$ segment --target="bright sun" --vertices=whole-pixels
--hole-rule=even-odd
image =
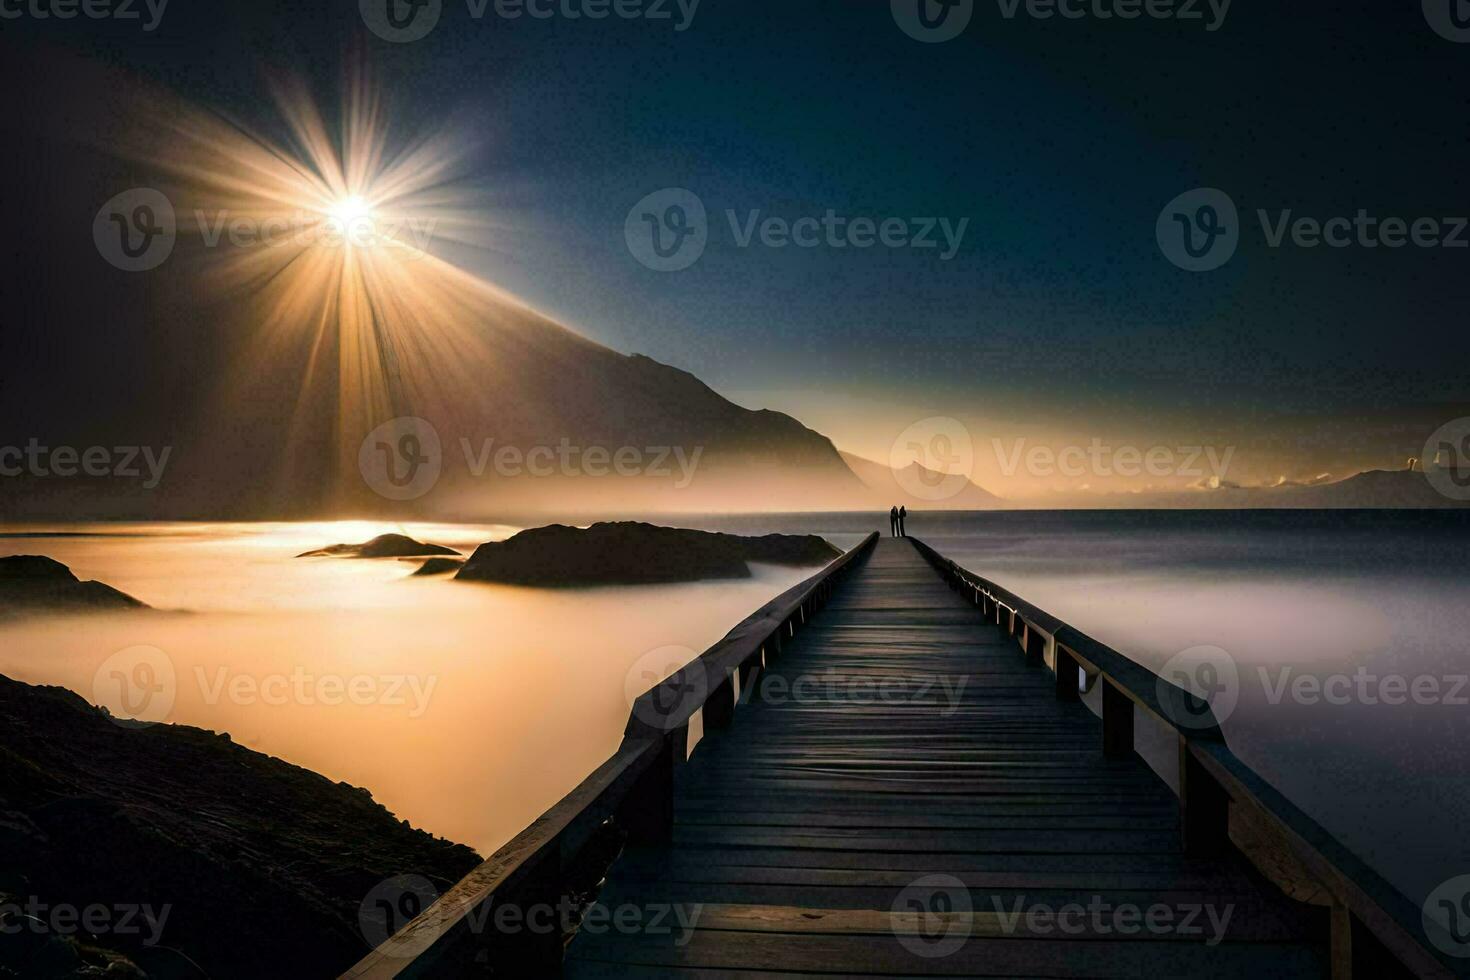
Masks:
[[[359,219],[367,217],[371,212],[371,208],[367,201],[359,195],[354,195],[337,200],[326,209],[328,217],[343,226],[347,226]]]

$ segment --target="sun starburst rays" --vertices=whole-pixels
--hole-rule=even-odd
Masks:
[[[481,326],[516,301],[434,253],[439,246],[496,247],[477,194],[463,182],[469,146],[442,130],[401,138],[390,129],[385,103],[364,73],[354,73],[347,82],[339,119],[329,123],[303,85],[289,80],[273,82],[274,135],[184,103],[155,108],[132,155],[167,177],[167,192],[176,207],[181,244],[190,246],[193,282],[228,311],[225,322],[247,337],[240,364],[223,393],[221,411],[250,411],[262,383],[278,388],[294,380],[291,438],[308,446],[329,392],[334,405],[336,469],[348,483],[355,477],[357,443],[365,432],[395,416],[465,408],[495,369]]]

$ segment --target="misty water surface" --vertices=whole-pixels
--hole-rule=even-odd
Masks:
[[[94,702],[95,676],[113,654],[141,644],[164,650],[174,671],[177,698],[167,720],[228,733],[239,743],[368,790],[400,819],[488,854],[537,817],[614,752],[628,717],[630,690],[639,692],[709,645],[765,601],[816,570],[756,566],[751,580],[656,587],[544,590],[409,577],[418,562],[294,558],[303,551],[395,530],[468,552],[478,543],[511,535],[513,527],[339,524],[226,525],[107,525],[64,529],[80,536],[0,537],[0,554],[44,553],[68,565],[81,578],[103,581],[152,605],[157,611],[37,618],[0,624],[0,673],[31,683],[63,685]],[[345,684],[361,684],[355,704]]]

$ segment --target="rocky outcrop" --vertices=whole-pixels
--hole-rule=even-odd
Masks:
[[[384,534],[362,544],[335,544],[322,549],[305,552],[297,556],[303,558],[325,557],[359,559],[419,557],[434,556],[459,556],[459,552],[448,547],[420,542],[402,534]]]
[[[18,555],[0,558],[0,616],[7,612],[96,611],[146,608],[144,603],[100,582],[79,580],[66,565],[44,556]]]
[[[456,572],[464,565],[464,561],[460,559],[442,558],[430,558],[421,565],[412,575],[417,576],[432,576]]]
[[[480,861],[473,850],[410,828],[362,790],[237,745],[227,736],[189,727],[124,725],[64,689],[31,686],[0,676],[0,888],[3,910],[13,919],[31,905],[43,928],[0,929],[0,975],[34,976],[53,959],[96,963],[96,954],[55,943],[54,910],[104,907],[109,921],[88,943],[112,949],[150,976],[191,977],[336,976],[370,949],[359,911],[375,912],[375,896],[392,902],[395,876],[418,875],[441,893]],[[129,929],[115,928],[126,913]]]
[[[637,522],[597,523],[586,529],[554,525],[523,531],[503,542],[483,543],[467,561],[456,579],[539,586],[575,586],[666,583],[710,579],[734,579],[750,577],[749,562],[795,566],[822,565],[841,553],[821,537],[777,534],[754,537],[663,527]]]

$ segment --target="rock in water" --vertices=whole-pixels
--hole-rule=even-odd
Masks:
[[[447,558],[430,558],[421,565],[412,575],[417,576],[430,576],[450,573],[458,571],[464,564],[464,560]]]
[[[48,557],[31,555],[17,555],[0,558],[0,614],[9,611],[82,611],[147,608],[144,603],[100,582],[78,580],[68,567]]]
[[[394,558],[440,556],[459,556],[459,552],[448,547],[423,543],[401,534],[384,534],[362,544],[338,544],[301,554],[296,557],[324,557],[369,559],[374,558]]]
[[[797,566],[821,566],[841,553],[821,537],[777,534],[755,537],[655,526],[643,522],[598,523],[586,529],[555,525],[523,531],[503,542],[482,544],[458,573],[457,579],[537,586],[570,586],[667,583],[708,579],[733,579],[750,577],[749,562]]]

